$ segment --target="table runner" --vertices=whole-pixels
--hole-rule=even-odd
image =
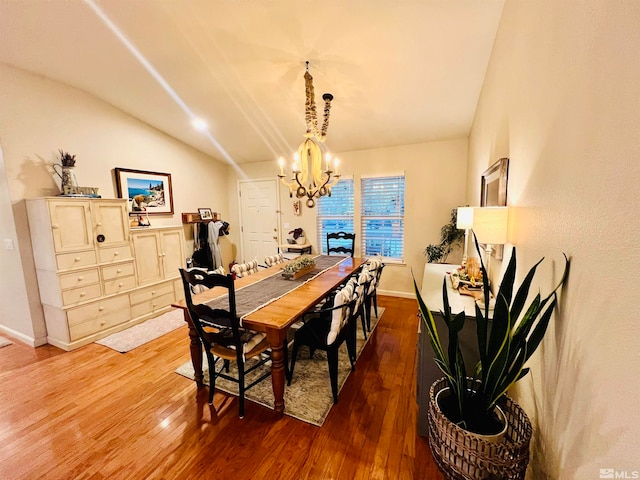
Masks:
[[[347,258],[343,256],[336,256],[320,255],[314,258],[316,266],[312,271],[294,280],[288,280],[281,276],[281,270],[277,270],[274,274],[255,283],[246,286],[236,290],[236,313],[240,319],[270,303],[302,285]],[[227,293],[208,302],[207,305],[214,309],[217,308],[228,309]]]

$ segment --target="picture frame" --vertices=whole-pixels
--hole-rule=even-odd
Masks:
[[[127,198],[128,210],[130,215],[138,215],[142,213],[150,215],[173,215],[174,211],[172,193],[171,174],[166,173],[120,168],[115,168],[115,178],[118,198]]]
[[[301,201],[299,200],[294,200],[293,205],[293,210],[295,215],[301,215]]]
[[[213,213],[211,209],[209,208],[198,208],[199,215],[201,220],[213,220]]]
[[[495,206],[507,206],[507,194],[508,174],[509,158],[505,158],[500,159],[483,172],[481,179],[481,192],[480,207]],[[494,245],[492,251],[492,256],[498,260],[502,260],[504,247],[503,245]]]

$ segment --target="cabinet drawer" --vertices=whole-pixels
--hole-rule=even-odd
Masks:
[[[101,289],[99,284],[93,284],[63,291],[62,293],[63,305],[68,306],[82,301],[82,302],[101,297]]]
[[[99,248],[98,255],[100,263],[107,263],[117,261],[125,260],[133,258],[131,244],[126,244],[128,245],[124,245],[113,247]]]
[[[60,287],[63,290],[91,284],[98,283],[99,281],[98,269],[85,270],[59,275]]]
[[[129,276],[107,281],[103,283],[105,294],[106,295],[114,294],[126,291],[135,288],[136,284],[134,276]]]
[[[170,293],[173,297],[173,286],[171,282],[169,282],[138,290],[134,292],[130,293],[130,297],[131,305],[137,304],[151,300]]]
[[[136,318],[140,316],[155,312],[160,310],[170,305],[175,301],[174,298],[173,292],[171,292],[141,303],[136,305],[132,305],[131,310],[132,318]]]
[[[71,342],[74,341],[128,321],[130,318],[130,311],[127,307],[127,309],[100,316],[100,317],[87,320],[87,321],[73,325],[70,324],[69,330]]]
[[[112,280],[133,275],[134,271],[133,262],[128,262],[114,265],[101,267],[102,277],[104,281]]]
[[[86,251],[74,253],[60,254],[56,255],[57,270],[64,270],[72,268],[91,266],[96,264],[96,256],[95,251]]]
[[[127,294],[122,296],[114,297],[101,300],[79,307],[67,310],[67,316],[70,328],[75,325],[91,320],[98,319],[120,311],[125,311],[128,318],[129,314],[129,299]]]

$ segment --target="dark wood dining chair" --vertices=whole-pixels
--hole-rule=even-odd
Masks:
[[[385,265],[379,257],[374,257],[368,261],[365,266],[371,276],[371,280],[365,291],[364,307],[366,318],[367,330],[371,332],[371,313],[372,305],[376,318],[378,318],[377,297],[377,290],[383,269]]]
[[[316,350],[322,350],[326,352],[331,386],[334,403],[338,403],[338,350],[342,344],[346,343],[352,370],[355,370],[356,350],[356,333],[355,310],[357,299],[355,289],[357,281],[353,280],[329,297],[323,304],[320,310],[305,314],[302,319],[304,323],[295,333],[291,361],[287,374],[287,385],[291,384],[292,379],[298,353],[301,346],[305,345],[309,348],[311,359]]]
[[[327,256],[335,253],[352,256],[354,256],[355,241],[356,233],[340,232],[333,232],[326,235]]]
[[[209,405],[213,403],[216,378],[220,377],[238,384],[239,394],[239,417],[244,418],[244,392],[271,375],[270,367],[250,384],[245,384],[246,375],[271,361],[268,349],[269,345],[265,334],[242,328],[236,313],[235,291],[233,275],[212,274],[198,270],[187,271],[180,268],[188,311],[197,332],[203,344],[209,366]],[[213,309],[207,305],[194,303],[192,296],[192,287],[200,285],[209,288],[220,287],[227,290],[228,307],[224,309],[219,308]],[[230,362],[236,362],[238,375],[234,376],[230,374]],[[256,359],[249,368],[246,361],[250,359]]]

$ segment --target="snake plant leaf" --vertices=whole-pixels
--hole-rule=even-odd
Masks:
[[[511,307],[512,317],[516,320],[518,319],[526,301],[528,297],[530,287],[534,277],[538,266],[541,264],[544,259],[544,256],[531,268],[525,277],[517,292]]]
[[[533,330],[527,342],[529,351],[527,359],[533,354],[542,340],[545,334],[552,314],[557,303],[557,297],[554,292],[554,298],[547,308]]]

